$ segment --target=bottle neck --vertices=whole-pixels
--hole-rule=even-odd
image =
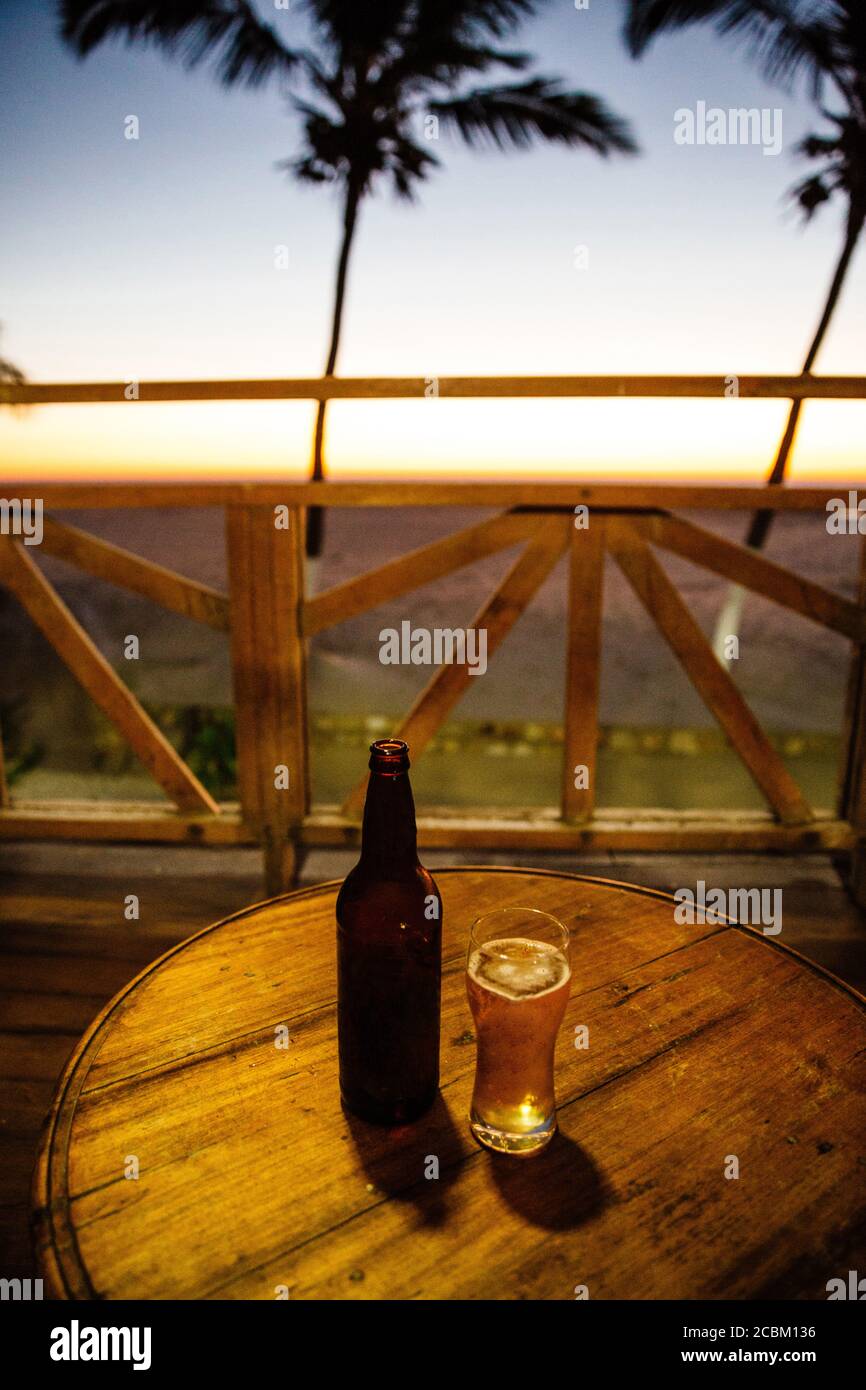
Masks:
[[[382,871],[391,871],[413,868],[418,865],[415,807],[408,772],[384,773],[371,770],[364,811],[362,835],[361,864]]]

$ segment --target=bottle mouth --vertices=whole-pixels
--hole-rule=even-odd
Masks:
[[[403,741],[396,739],[384,739],[374,741],[370,746],[370,759],[369,766],[371,770],[384,775],[395,775],[407,772],[410,766],[408,745]]]

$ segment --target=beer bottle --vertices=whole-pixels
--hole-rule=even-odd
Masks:
[[[363,821],[361,857],[341,886],[337,904],[338,1025],[341,1098],[346,1108],[365,1120],[394,1126],[420,1116],[432,1103],[438,1090],[441,958],[441,900],[434,879],[418,860],[414,803],[409,778],[408,746],[391,738],[371,744],[370,773]]]

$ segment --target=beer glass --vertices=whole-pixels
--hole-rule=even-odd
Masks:
[[[544,1148],[555,1133],[554,1056],[556,1036],[563,1018],[570,990],[569,932],[555,917],[537,909],[508,907],[480,916],[471,929],[467,963],[467,991],[477,1037],[477,1063],[469,1126],[478,1141],[494,1151],[528,1156]]]

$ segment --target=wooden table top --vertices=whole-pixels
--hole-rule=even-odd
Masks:
[[[48,1293],[68,1298],[490,1298],[573,1299],[583,1285],[591,1298],[826,1298],[826,1281],[866,1267],[866,1000],[772,939],[733,924],[676,925],[672,898],[653,891],[564,873],[481,868],[435,870],[444,906],[441,1095],[431,1112],[413,1125],[387,1132],[342,1113],[337,1083],[334,883],[305,889],[239,913],[179,945],[137,977],[100,1015],[75,1052],[62,1079],[41,1147],[34,1182],[37,1248]],[[466,1124],[476,1054],[463,978],[469,926],[479,913],[507,905],[531,905],[554,913],[573,929],[571,997],[556,1051],[560,1133],[543,1154],[525,1161],[493,1155],[475,1146]],[[576,1026],[589,1026],[589,1048],[574,1047]],[[280,1024],[289,1029],[288,1047],[274,1045]]]

